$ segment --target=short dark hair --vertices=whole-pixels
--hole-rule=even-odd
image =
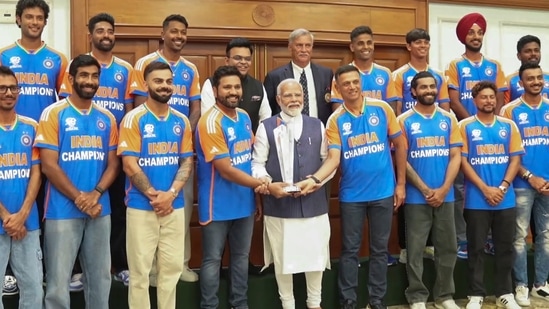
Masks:
[[[220,81],[223,77],[232,76],[238,76],[241,80],[242,78],[241,74],[236,67],[232,66],[219,66],[215,71],[212,77],[212,86],[217,88],[219,85]]]
[[[164,20],[162,24],[163,29],[166,29],[171,21],[176,21],[184,24],[187,29],[188,27],[188,23],[185,17],[179,14],[174,14],[167,16]]]
[[[417,88],[418,80],[424,78],[433,78],[435,82],[435,85],[437,85],[437,81],[433,74],[431,72],[427,71],[421,71],[415,75],[411,81],[411,89],[415,89]]]
[[[473,98],[476,98],[477,96],[482,90],[487,89],[492,89],[496,95],[498,91],[498,90],[496,85],[492,82],[488,81],[479,81],[472,89],[472,94]]]
[[[421,28],[415,28],[407,33],[406,36],[406,44],[410,44],[415,41],[422,39],[429,41],[430,41],[430,36],[426,30]]]
[[[16,16],[21,17],[23,12],[25,9],[38,7],[39,8],[43,10],[45,20],[47,20],[49,16],[50,9],[48,4],[43,0],[19,0],[16,5]]]
[[[373,37],[373,33],[370,27],[368,26],[358,26],[353,29],[350,34],[350,40],[352,41],[359,36],[363,34],[368,34]]]
[[[526,35],[522,37],[517,41],[517,53],[520,53],[526,44],[528,44],[534,42],[538,44],[541,48],[541,42],[539,38],[535,36],[531,35]]]
[[[251,43],[248,39],[240,37],[238,37],[233,39],[227,44],[226,49],[226,56],[229,57],[230,55],[230,50],[233,48],[241,47],[249,49],[251,54],[253,54],[253,48]]]
[[[541,69],[540,65],[539,64],[535,62],[530,61],[525,63],[524,63],[520,66],[519,71],[519,77],[522,81],[522,78],[524,71],[531,69]]]
[[[11,76],[16,79],[16,82],[18,82],[14,72],[8,67],[3,65],[0,65],[0,76]]]
[[[81,54],[73,59],[69,67],[69,75],[73,76],[73,77],[77,75],[78,68],[83,67],[92,66],[92,65],[97,67],[99,72],[101,71],[101,67],[99,63],[95,58],[90,55],[86,54]]]
[[[115,20],[113,16],[107,13],[101,13],[96,15],[91,18],[90,19],[88,23],[88,29],[90,34],[93,33],[95,27],[97,23],[102,22],[108,22],[112,27],[114,31],[115,27]]]
[[[351,65],[342,65],[344,66],[340,66],[336,71],[335,70],[334,77],[336,81],[337,82],[340,76],[343,74],[351,72],[356,72],[360,74],[360,71],[355,66]]]
[[[173,73],[172,69],[171,69],[170,65],[164,62],[157,61],[153,61],[146,66],[143,73],[144,75],[144,79],[146,80],[149,74],[153,72],[153,71],[164,70],[168,70]]]

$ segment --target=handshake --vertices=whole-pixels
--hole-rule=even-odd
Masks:
[[[254,189],[255,192],[260,194],[271,195],[277,198],[290,197],[294,197],[307,196],[305,195],[312,193],[320,188],[323,184],[317,184],[313,178],[307,178],[299,182],[294,184],[290,184],[283,182],[272,182],[272,179],[268,177],[262,177],[258,179],[262,181],[262,184]]]

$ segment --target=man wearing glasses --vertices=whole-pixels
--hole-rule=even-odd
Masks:
[[[242,76],[242,96],[238,106],[246,111],[251,119],[253,132],[255,133],[260,122],[267,118],[271,117],[271,109],[262,83],[248,74],[252,62],[253,48],[251,42],[245,38],[234,38],[228,44],[226,48],[226,56],[225,61],[226,65],[235,66]],[[210,108],[214,105],[216,101],[214,95],[211,80],[207,79],[203,85],[201,95],[201,114],[203,115]]]

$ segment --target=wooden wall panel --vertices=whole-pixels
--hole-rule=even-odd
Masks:
[[[184,14],[189,22],[188,41],[182,53],[184,57],[196,65],[200,74],[201,85],[217,67],[225,62],[225,45],[233,37],[241,36],[249,38],[254,44],[254,60],[249,73],[262,81],[267,72],[290,61],[290,53],[287,47],[287,38],[292,29],[304,27],[316,34],[312,61],[334,69],[353,60],[348,47],[350,30],[359,25],[368,25],[372,27],[376,43],[375,56],[377,63],[395,69],[408,61],[409,55],[405,48],[405,35],[411,28],[427,26],[427,0],[347,0],[343,3],[331,0],[301,0],[297,1],[281,0],[260,1],[248,0],[186,0],[183,5],[182,0],[135,0],[128,6],[128,0],[116,2],[109,0],[73,0],[71,7],[71,28],[72,56],[90,51],[87,36],[87,20],[95,14],[106,11],[116,18],[116,45],[113,53],[131,63],[151,52],[156,51],[160,45],[161,24],[165,16],[177,12]],[[333,258],[338,258],[341,251],[341,230],[338,197],[338,174],[332,183],[330,203],[330,221],[332,229],[331,252]],[[192,257],[189,265],[194,268],[201,266],[201,234],[196,207],[191,221]],[[262,245],[262,222],[255,224],[250,260],[257,265],[263,264]],[[398,253],[395,215],[389,248],[392,253]],[[368,226],[366,222],[360,255],[368,255]],[[225,254],[224,265],[228,261]]]
[[[267,1],[225,0],[188,0],[184,2],[177,0],[162,0],[160,6],[159,1],[135,0],[129,5],[127,0],[115,2],[111,0],[73,0],[71,6],[72,26],[72,52],[73,56],[87,51],[88,43],[85,35],[87,31],[85,24],[90,17],[106,10],[116,17],[118,37],[159,37],[163,19],[168,15],[178,11],[183,13],[189,21],[189,39],[224,41],[231,37],[245,36],[251,39],[269,39],[269,42],[285,42],[290,31],[296,28],[303,27],[313,31],[317,36],[316,41],[334,44],[348,43],[350,29],[363,24],[370,25],[375,33],[377,43],[403,46],[405,33],[415,27],[427,27],[427,0],[387,0],[382,2],[375,0],[349,0],[342,3],[337,1],[319,0],[282,1],[276,0]]]
[[[489,6],[506,7],[526,9],[534,9],[549,10],[549,1],[545,0],[538,1],[524,0],[483,0],[479,1],[471,0],[431,0],[428,2],[439,3],[457,4],[470,5],[482,5]]]

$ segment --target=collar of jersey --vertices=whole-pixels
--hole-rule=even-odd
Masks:
[[[81,110],[75,106],[74,105],[69,99],[70,98],[66,98],[67,103],[78,113],[81,115],[90,115],[93,109],[93,102],[90,106],[90,107],[86,113],[82,112],[82,110]]]
[[[481,60],[477,63],[474,62],[465,56],[465,54],[463,54],[462,57],[463,59],[467,60],[470,64],[476,68],[478,68],[482,66],[484,59],[485,59],[483,55],[481,56]]]
[[[540,100],[540,101],[538,105],[534,107],[535,106],[532,106],[525,101],[523,100],[522,95],[520,98],[521,102],[529,108],[533,110],[538,110],[544,102],[543,100],[543,96]]]
[[[15,44],[24,51],[28,54],[37,54],[43,49],[47,46],[46,45],[43,41],[42,44],[42,45],[37,49],[32,52],[31,52],[21,45],[18,40],[14,42],[16,43]]]
[[[417,73],[421,72],[425,72],[429,71],[429,64],[427,64],[426,69],[422,71],[413,66],[409,61],[408,66],[411,68]]]
[[[19,118],[16,114],[15,120],[9,127],[9,128],[5,126],[0,125],[0,129],[4,131],[10,131],[14,130],[18,123]]]
[[[414,107],[412,107],[412,108],[416,114],[420,115],[423,119],[433,119],[437,113],[437,109],[435,106],[435,109],[433,113],[429,116],[426,115],[420,112]]]
[[[478,115],[474,115],[475,119],[482,125],[485,127],[494,127],[492,126],[496,123],[497,119],[497,115],[494,116],[494,120],[493,121],[491,124],[486,124],[480,120],[477,116]]]
[[[165,117],[161,117],[157,115],[148,107],[147,103],[144,103],[143,105],[147,111],[151,113],[156,119],[156,120],[161,121],[166,121],[169,117],[171,115],[170,108],[168,108],[168,112]]]
[[[109,68],[112,64],[114,61],[114,56],[112,56],[110,61],[106,66],[105,64],[105,68]],[[90,52],[88,54],[94,58],[95,59],[99,61],[93,54],[90,50]],[[104,64],[100,62],[101,68],[102,66],[102,69]]]
[[[213,107],[225,116],[232,121],[236,123],[237,121],[238,123],[239,115],[238,111],[236,111],[236,118],[234,118],[230,116],[225,113],[219,108],[218,107],[216,103]]]
[[[352,116],[356,118],[357,118],[365,114],[366,113],[367,97],[365,97],[363,98],[362,109],[362,113],[360,115],[356,115],[349,109],[347,107],[344,102],[343,105],[342,103],[343,108]]]
[[[159,49],[157,52],[156,52],[159,57],[160,58],[166,63],[170,65],[171,66],[175,66],[180,62],[181,58],[180,56],[177,61],[175,63],[171,61],[170,61],[166,58],[164,57],[160,51]]]
[[[369,75],[373,72],[375,64],[376,63],[372,62],[371,66],[368,71],[365,72],[359,69],[356,65],[354,61],[353,62],[352,60],[351,65],[356,67],[362,75]]]

